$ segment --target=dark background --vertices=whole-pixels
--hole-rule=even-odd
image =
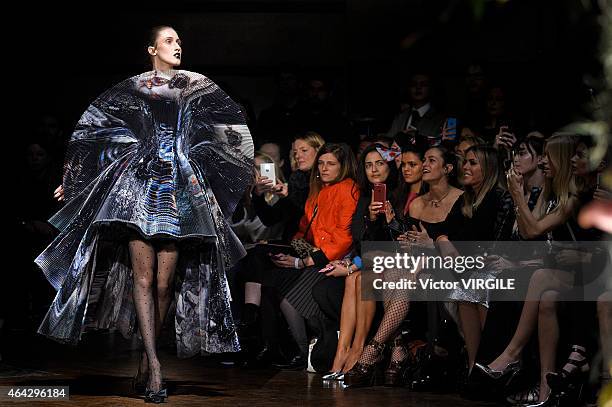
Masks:
[[[588,77],[599,75],[598,55],[597,2],[574,0],[459,0],[266,0],[234,1],[174,0],[160,4],[149,2],[83,2],[70,7],[22,5],[4,17],[13,27],[4,33],[8,62],[17,56],[6,77],[11,93],[9,118],[20,138],[29,134],[41,114],[49,113],[59,116],[68,130],[72,128],[85,108],[98,94],[120,80],[147,70],[145,48],[148,29],[157,24],[173,24],[183,39],[184,57],[181,68],[202,73],[212,78],[237,99],[250,104],[256,114],[274,101],[274,74],[283,66],[306,75],[313,71],[332,79],[334,103],[349,118],[374,117],[387,126],[398,108],[398,96],[403,92],[409,71],[423,66],[435,73],[435,102],[450,113],[460,108],[464,90],[464,72],[468,63],[475,60],[485,62],[488,75],[508,89],[511,106],[530,128],[550,132],[585,114],[584,107],[589,98],[589,87],[598,85]]]

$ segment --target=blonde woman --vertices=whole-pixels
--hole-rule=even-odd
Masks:
[[[548,240],[573,240],[571,228],[566,224],[578,207],[577,189],[570,161],[575,152],[576,140],[572,135],[556,133],[546,143],[541,164],[546,180],[533,212],[529,210],[524,191],[522,176],[515,171],[508,172],[508,186],[515,205],[518,230],[521,236],[526,239],[533,239],[544,237]],[[551,269],[539,269],[532,275],[519,322],[514,335],[505,350],[488,365],[474,365],[485,375],[500,382],[508,379],[519,370],[521,353],[538,325],[538,321],[542,322],[542,312],[556,302],[559,293],[571,288],[573,281],[573,274],[567,271]],[[546,336],[552,333],[539,328],[541,376],[540,384],[510,399],[512,402],[536,406],[547,402],[550,391],[544,375],[555,370],[555,357],[556,341],[552,346]],[[500,258],[496,267],[502,268],[504,260]]]

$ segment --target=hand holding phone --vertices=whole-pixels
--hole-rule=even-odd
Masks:
[[[276,182],[275,165],[274,163],[261,163],[260,166],[260,173],[262,177],[266,177],[271,181],[272,181],[271,185],[275,187],[277,180]]]
[[[444,123],[442,131],[442,140],[454,141],[457,137],[457,119],[453,117],[449,117]]]
[[[386,201],[386,184],[381,183],[377,183],[373,185],[373,190],[372,194],[373,198],[373,202],[383,203],[383,208],[382,206],[378,213],[384,213],[384,204]]]

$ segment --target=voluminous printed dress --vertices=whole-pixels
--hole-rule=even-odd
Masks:
[[[186,71],[174,71],[164,74],[152,71],[127,79],[104,93],[90,105],[79,121],[69,143],[64,169],[63,181],[65,206],[49,220],[61,233],[35,260],[58,293],[39,328],[39,332],[60,342],[76,344],[86,329],[117,328],[126,338],[137,328],[132,293],[133,282],[128,249],[128,236],[136,233],[145,239],[170,239],[177,243],[179,250],[175,299],[175,325],[178,356],[185,357],[200,353],[236,352],[239,348],[230,310],[229,293],[225,271],[245,255],[244,249],[226,221],[253,179],[253,143],[241,109],[213,81],[202,75]]]

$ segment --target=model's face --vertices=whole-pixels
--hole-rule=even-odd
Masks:
[[[427,182],[437,181],[447,176],[449,170],[445,164],[440,150],[434,148],[426,151],[425,156],[423,163],[423,174],[422,181]]]
[[[541,157],[535,155],[530,151],[525,143],[520,143],[518,150],[514,157],[514,167],[517,172],[521,174],[529,174],[536,170]]]
[[[417,154],[413,152],[404,152],[401,156],[401,164],[402,174],[404,181],[408,184],[413,184],[418,182],[422,180],[423,174],[423,162]]]
[[[589,160],[588,149],[586,145],[582,142],[577,145],[576,151],[574,155],[571,159],[572,173],[576,176],[583,177],[589,175],[591,171],[589,169]]]
[[[331,153],[325,153],[320,156],[318,162],[318,169],[321,181],[324,183],[330,183],[337,179],[340,173],[340,164],[336,157]]]
[[[377,151],[371,151],[366,155],[364,165],[365,163],[365,170],[368,181],[373,184],[376,183],[383,183],[387,180],[390,171],[388,163],[382,157]]]
[[[473,151],[469,151],[467,154],[462,167],[462,184],[466,186],[472,187],[474,189],[478,189],[482,185],[483,179],[482,168],[478,158]]]
[[[168,27],[159,31],[156,41],[155,47],[149,47],[148,50],[153,59],[153,65],[155,69],[165,70],[180,66],[182,54],[181,41],[174,29]]]
[[[294,143],[294,147],[293,151],[296,162],[299,170],[304,171],[309,171],[313,166],[316,158],[317,150],[311,146],[305,141],[298,138]]]

